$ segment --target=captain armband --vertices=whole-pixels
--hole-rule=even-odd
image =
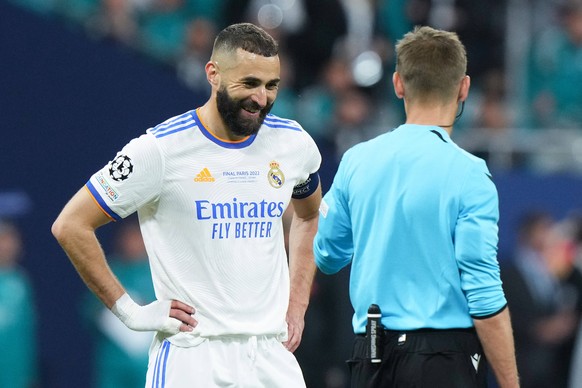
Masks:
[[[318,172],[313,172],[315,173],[310,174],[308,178],[303,182],[293,187],[292,199],[303,199],[308,197],[316,191],[319,185],[320,180]]]

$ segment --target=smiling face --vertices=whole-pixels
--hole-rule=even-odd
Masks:
[[[229,95],[225,88],[217,91],[216,101],[218,110],[224,123],[235,136],[244,137],[256,134],[258,131],[264,119],[271,109],[272,104],[266,105],[263,109],[256,103],[249,100],[236,100]]]
[[[228,130],[237,137],[244,137],[257,133],[265,118],[271,109],[276,98],[280,79],[280,65],[278,56],[266,57],[248,52],[238,48],[235,53],[227,57],[216,58],[213,63],[218,75],[216,87],[216,104],[220,115]]]

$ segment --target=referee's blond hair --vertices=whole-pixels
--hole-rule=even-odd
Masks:
[[[396,43],[396,69],[404,83],[408,101],[415,101],[423,103],[435,99],[447,101],[457,96],[460,82],[466,74],[467,66],[467,57],[465,48],[456,33],[436,29],[426,26],[417,26]]]

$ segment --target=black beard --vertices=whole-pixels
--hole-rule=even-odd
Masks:
[[[244,137],[257,134],[266,116],[270,111],[273,105],[272,103],[267,105],[261,110],[257,119],[242,119],[239,112],[245,107],[249,110],[255,110],[261,107],[256,103],[249,100],[238,100],[232,99],[224,88],[220,88],[217,92],[216,103],[217,101],[217,108],[224,122],[233,135]]]

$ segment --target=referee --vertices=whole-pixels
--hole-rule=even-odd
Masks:
[[[466,74],[467,61],[465,49],[456,34],[427,27],[417,27],[396,44],[397,62],[393,80],[396,95],[405,101],[406,123],[374,139],[355,146],[344,154],[332,186],[321,204],[319,226],[314,245],[316,263],[322,272],[332,275],[351,263],[350,296],[355,312],[352,323],[356,336],[350,366],[351,387],[406,387],[459,388],[486,387],[487,365],[491,368],[501,388],[519,387],[510,317],[502,287],[496,254],[498,239],[498,195],[485,162],[460,149],[450,138],[457,113],[468,96],[471,80]],[[367,312],[373,306],[380,322],[369,325]]]

